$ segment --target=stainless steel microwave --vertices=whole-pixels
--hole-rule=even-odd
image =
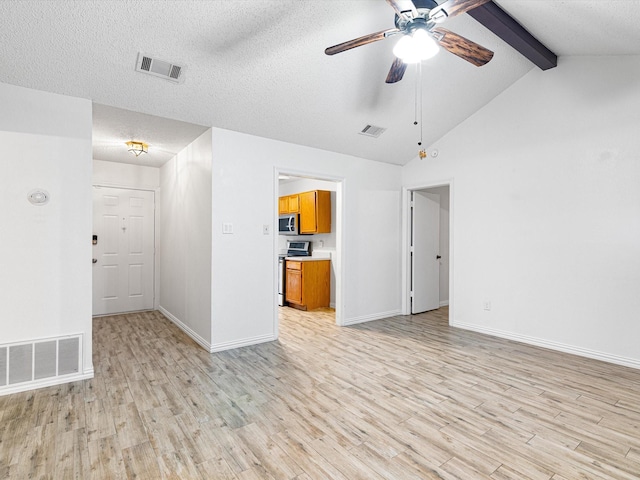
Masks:
[[[279,234],[284,235],[299,235],[299,214],[288,214],[279,216]]]

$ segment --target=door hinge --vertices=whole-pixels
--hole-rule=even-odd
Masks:
[[[412,290],[410,293],[410,297],[412,300],[414,296],[414,292]]]

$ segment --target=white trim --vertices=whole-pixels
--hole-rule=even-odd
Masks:
[[[397,316],[402,314],[400,310],[395,310],[393,311],[383,312],[375,314],[366,315],[349,319],[345,319],[342,326],[348,326],[366,322],[384,319],[391,317]]]
[[[71,374],[32,381],[0,387],[0,396],[1,396],[52,386],[73,382],[89,379],[94,377],[94,372],[92,368],[83,373]]]
[[[202,337],[190,327],[184,323],[168,311],[163,307],[159,305],[158,310],[173,323],[197,343],[203,348],[211,353],[211,344]]]
[[[277,337],[272,334],[265,335],[259,336],[243,339],[226,342],[216,343],[212,344],[210,349],[210,353],[213,353],[237,348],[249,346],[272,341],[277,340]]]
[[[102,182],[100,183],[92,183],[92,187],[103,188],[114,188],[128,190],[147,191],[155,193],[160,187],[136,187],[128,186],[120,184],[111,184]]]
[[[491,328],[460,322],[452,321],[451,326],[509,340],[571,354],[579,356],[603,361],[614,364],[640,369],[640,360],[636,359],[623,357],[615,355],[552,341]]]
[[[449,301],[447,300],[443,301],[440,301],[439,304],[440,307],[448,306],[449,305]]]

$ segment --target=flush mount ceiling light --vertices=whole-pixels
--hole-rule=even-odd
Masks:
[[[133,141],[129,141],[125,143],[128,147],[128,151],[132,153],[137,157],[143,153],[148,153],[148,144],[147,144],[143,142]]]

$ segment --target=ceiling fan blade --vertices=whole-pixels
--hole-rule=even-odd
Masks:
[[[398,82],[402,79],[405,72],[407,68],[407,64],[400,59],[396,57],[387,76],[385,83],[394,83]]]
[[[387,35],[392,34],[399,33],[398,29],[394,28],[374,33],[360,37],[329,47],[325,49],[325,54],[329,55],[333,55],[341,52],[384,39]]]
[[[444,28],[436,27],[431,30],[433,36],[440,45],[448,51],[471,63],[476,66],[483,66],[491,60],[494,54],[492,51],[478,44]]]
[[[491,0],[448,0],[429,12],[429,19],[438,22],[442,22],[447,18],[463,14],[490,1]]]
[[[386,0],[389,5],[393,8],[398,16],[407,20],[410,18],[403,12],[402,8],[399,3],[399,0]],[[412,12],[413,16],[418,16],[418,12],[415,6],[411,0],[405,0]]]

